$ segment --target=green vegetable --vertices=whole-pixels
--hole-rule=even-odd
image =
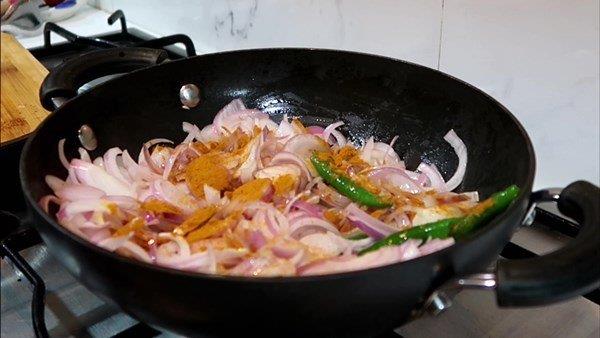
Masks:
[[[370,237],[367,234],[363,233],[358,233],[351,236],[345,238],[347,239],[350,240],[359,240],[364,239]]]
[[[386,246],[399,245],[405,242],[409,239],[417,239],[426,240],[430,238],[436,238],[443,239],[451,236],[457,239],[463,238],[467,235],[486,222],[506,209],[509,205],[518,196],[520,189],[515,185],[511,185],[506,189],[496,193],[484,201],[480,202],[470,215],[459,218],[451,218],[438,221],[417,226],[392,234],[385,238],[364,249],[358,253],[360,255]]]
[[[455,239],[459,239],[463,238],[481,225],[486,223],[494,217],[506,209],[510,204],[519,194],[520,190],[516,185],[512,185],[504,190],[496,193],[484,201],[480,203],[481,210],[479,210],[479,205],[474,212],[452,225],[451,234]]]
[[[460,219],[456,218],[450,218],[417,226],[392,234],[368,247],[360,251],[358,254],[361,255],[371,251],[377,250],[386,246],[399,245],[410,239],[417,239],[426,240],[429,238],[439,238],[441,239],[449,237],[452,224],[456,223]]]
[[[354,182],[350,178],[337,174],[329,163],[318,158],[316,153],[311,156],[311,161],[316,170],[326,183],[330,185],[341,194],[353,201],[366,206],[374,208],[386,208],[392,206],[392,204],[382,199],[378,196],[368,191]]]

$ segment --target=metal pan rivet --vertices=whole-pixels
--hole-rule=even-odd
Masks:
[[[188,109],[197,106],[200,101],[200,94],[199,89],[196,85],[192,84],[186,84],[181,87],[180,92],[180,98],[182,105],[183,103],[183,108]]]
[[[85,124],[79,128],[78,133],[78,137],[81,144],[85,149],[91,151],[96,149],[97,147],[97,140],[94,132],[92,128]]]

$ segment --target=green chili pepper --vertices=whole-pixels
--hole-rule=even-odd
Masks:
[[[409,239],[419,239],[426,240],[430,238],[437,238],[444,239],[452,236],[456,239],[460,239],[464,237],[486,222],[506,209],[509,205],[518,196],[520,189],[515,185],[511,185],[505,190],[495,193],[489,198],[479,203],[479,208],[476,207],[474,213],[463,217],[446,219],[413,227],[390,235],[359,252],[359,255],[376,250],[382,247],[394,245],[399,245],[405,242]]]
[[[483,209],[479,211],[477,210],[459,221],[452,225],[451,234],[455,239],[463,238],[481,225],[484,224],[506,209],[513,200],[519,195],[520,190],[516,185],[512,185],[504,190],[496,193],[481,203]]]
[[[417,239],[426,240],[429,238],[439,238],[441,239],[449,237],[452,224],[456,223],[460,219],[456,218],[450,218],[417,226],[392,234],[385,238],[362,250],[357,254],[361,255],[371,251],[377,250],[386,246],[399,245],[410,239]]]
[[[323,179],[327,183],[333,187],[338,192],[353,201],[372,208],[386,208],[392,206],[392,204],[383,200],[378,196],[368,191],[354,182],[350,178],[337,174],[326,160],[324,161],[318,158],[317,154],[313,154],[311,158],[312,163],[318,173]]]

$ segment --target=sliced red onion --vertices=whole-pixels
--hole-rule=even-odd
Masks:
[[[284,115],[278,127],[275,132],[275,135],[280,142],[284,143],[292,137],[296,135],[296,133],[292,125],[291,124],[288,120],[287,114],[284,114]]]
[[[245,160],[237,170],[234,176],[239,177],[242,183],[246,183],[252,179],[255,172],[258,168],[258,162],[260,158],[260,148],[262,144],[262,135],[254,138],[248,146],[249,148],[247,157]]]
[[[120,180],[124,183],[130,183],[130,179],[124,176],[119,167],[117,163],[117,157],[123,152],[117,146],[108,150],[103,156],[103,161],[105,165],[104,168],[107,172],[107,173]]]
[[[182,152],[188,148],[188,143],[183,143],[179,145],[174,149],[166,162],[162,175],[164,180],[168,179],[174,165],[179,157],[182,153]]]
[[[58,205],[62,204],[61,203],[60,199],[53,195],[47,195],[43,197],[38,202],[41,208],[47,213],[49,212],[49,205],[51,202],[56,204]]]
[[[361,250],[375,243],[375,241],[373,238],[369,237],[363,239],[357,240],[349,240],[342,237],[339,237],[340,240],[344,240],[350,251],[351,252],[356,252]]]
[[[243,257],[249,253],[248,249],[242,248],[237,249],[232,249],[214,250],[215,262],[221,264],[231,265],[239,263],[242,257]]]
[[[190,143],[194,140],[201,140],[201,132],[199,128],[195,125],[187,122],[182,122],[182,127],[183,131],[188,133],[188,134],[181,144],[185,144]]]
[[[330,141],[330,135],[334,137],[335,141],[339,147],[343,147],[346,143],[347,142],[345,137],[338,131],[335,129],[345,124],[342,120],[337,122],[333,123],[326,127],[323,131],[322,135],[323,139],[330,143],[330,144],[334,144],[334,143]]]
[[[164,201],[174,205],[182,210],[186,214],[190,214],[194,212],[200,205],[196,199],[191,195],[180,189],[168,181],[160,179],[156,179],[152,185],[153,196]]]
[[[358,207],[355,203],[351,203],[351,204],[347,206],[345,210],[347,214],[347,218],[350,220],[353,225],[360,229],[368,235],[373,238],[377,240],[381,239],[399,230],[386,224],[373,217]]]
[[[177,244],[178,248],[178,255],[181,256],[185,257],[190,255],[191,251],[188,243],[186,239],[181,236],[176,236],[170,233],[159,233],[158,236],[159,239],[165,239],[171,241],[172,241]]]
[[[336,256],[344,252],[347,246],[345,242],[340,242],[336,240],[335,235],[330,236],[331,233],[327,232],[328,233],[314,233],[303,236],[300,240],[300,242],[311,247],[318,248],[328,254],[334,256]]]
[[[68,170],[69,168],[69,162],[66,157],[65,154],[64,146],[65,144],[65,139],[63,138],[64,139],[60,139],[58,143],[58,152],[59,158],[63,166]]]
[[[121,195],[135,197],[136,195],[128,185],[107,173],[104,169],[91,163],[77,159],[73,159],[70,166],[73,167],[78,180],[82,183],[99,189],[103,191],[108,195]]]
[[[396,142],[399,138],[398,134],[397,136],[396,134],[392,139],[389,144],[389,149],[390,147],[393,151],[393,147]]]
[[[423,187],[429,182],[429,178],[423,173],[419,173],[416,179],[416,184],[419,186]]]
[[[368,175],[371,178],[381,180],[382,182],[391,184],[399,189],[412,193],[418,193],[423,191],[422,187],[418,184],[409,176],[407,171],[401,167],[397,166],[381,166],[376,169],[370,171]]]
[[[150,152],[150,156],[153,162],[156,166],[157,168],[161,168],[161,173],[164,173],[164,169],[166,166],[169,159],[170,159],[174,149],[169,147],[162,147],[158,148],[155,148]]]
[[[360,155],[363,160],[370,164],[374,166],[379,166],[387,164],[391,164],[398,165],[403,167],[404,165],[397,153],[392,149],[393,142],[395,142],[397,138],[392,140],[393,141],[388,144],[381,142],[375,142],[373,137],[370,137],[361,149]]]
[[[290,152],[282,151],[273,156],[273,157],[269,163],[269,166],[284,164],[293,164],[299,167],[307,182],[312,179],[311,173],[307,167],[306,163],[295,154]]]
[[[104,167],[103,158],[99,156],[100,157],[95,158],[92,163],[97,166],[102,167]]]
[[[306,190],[299,193],[295,196],[287,203],[283,213],[285,215],[289,213],[292,207],[295,203],[297,201],[304,196],[311,193],[309,192],[311,191]]]
[[[309,216],[311,216],[305,213],[307,212],[301,211],[292,211],[294,212],[290,212],[287,216],[288,222],[293,222],[295,219]]]
[[[312,217],[322,217],[323,209],[322,207],[317,204],[308,203],[304,201],[300,200],[297,200],[293,205],[292,207],[305,212],[307,214]]]
[[[140,203],[134,198],[126,196],[122,196],[119,195],[115,196],[105,196],[103,199],[106,201],[114,203],[120,208],[123,209],[133,211],[137,210],[140,206]]]
[[[251,250],[253,251],[257,251],[264,246],[267,242],[267,240],[263,234],[262,231],[258,230],[253,230],[249,232],[248,237],[248,244]]]
[[[342,208],[348,206],[351,202],[351,200],[344,196],[339,193],[327,185],[320,181],[316,183],[317,189],[315,192],[321,196],[321,201],[333,207]]]
[[[200,142],[206,143],[219,140],[220,134],[219,132],[218,132],[216,127],[212,124],[205,126],[200,132],[198,138]]]
[[[145,162],[152,171],[160,175],[163,171],[163,169],[158,166],[152,158],[147,145],[144,144],[142,149],[143,157],[145,161]]]
[[[260,110],[252,109],[246,109],[242,101],[236,98],[218,112],[214,119],[213,124],[219,132],[222,130],[227,130],[232,131],[239,127],[241,127],[244,132],[251,132],[253,125],[257,124],[255,120],[268,120],[269,116]],[[277,125],[273,123],[269,126],[273,129],[273,124],[276,129]],[[242,124],[247,121],[251,122],[246,126]],[[264,125],[259,125],[260,127],[264,127]]]
[[[393,148],[388,144],[381,142],[377,142],[374,144],[373,157],[374,157],[383,164],[398,164],[402,162],[397,154]]]
[[[271,165],[263,169],[257,171],[254,176],[257,178],[268,178],[273,180],[279,177],[286,175],[290,175],[296,178],[300,177],[302,173],[300,167],[294,164],[282,164],[278,165]]]
[[[81,229],[81,231],[79,231],[80,236],[81,236],[87,239],[91,242],[97,245],[102,241],[106,240],[110,238],[111,238],[111,234],[109,230],[105,228],[98,228],[94,229]],[[117,248],[122,246],[126,241],[124,241],[121,245],[117,247]],[[110,250],[113,251],[115,250]]]
[[[304,190],[310,192],[314,186],[321,182],[322,182],[322,178],[320,176],[316,176],[318,177],[313,178],[306,186]]]
[[[361,149],[360,154],[361,159],[362,159],[368,163],[371,163],[371,157],[373,153],[375,142],[374,144],[374,139],[372,136],[368,138],[366,142]]]
[[[45,181],[51,189],[55,192],[60,189],[67,184],[66,182],[53,175],[46,175],[45,177]]]
[[[385,223],[389,223],[393,222],[395,223],[397,228],[399,229],[403,229],[412,226],[412,223],[410,219],[403,210],[396,210],[388,216],[386,217],[385,222]]]
[[[297,255],[298,253],[302,251],[302,248],[298,247],[292,247],[280,245],[276,245],[271,248],[271,250],[274,255],[280,258],[286,259],[290,259]]]
[[[93,229],[105,229],[112,224],[103,220],[97,219],[93,219],[95,220],[85,220],[81,223],[77,222],[79,228],[83,231],[87,231]],[[84,214],[78,214],[71,219],[71,221],[75,221],[75,218]],[[110,232],[109,231],[108,236],[101,238],[103,239],[110,236]],[[100,240],[102,240],[101,239],[94,241],[96,242]]]
[[[467,154],[467,150],[466,146],[462,140],[458,136],[452,128],[444,137],[444,138],[453,148],[459,160],[457,169],[453,175],[446,183],[446,187],[448,191],[452,191],[461,184],[465,174],[468,159]]]
[[[220,192],[210,186],[205,184],[204,187],[204,192],[205,200],[206,200],[208,204],[213,205],[219,204],[221,198],[220,196]]]
[[[327,144],[319,137],[311,134],[301,134],[293,137],[285,143],[283,151],[290,152],[297,155],[301,160],[307,159],[311,156],[314,151],[327,151],[329,148]]]
[[[202,271],[208,268],[211,264],[211,258],[208,251],[201,252],[193,254],[186,256],[180,256],[178,255],[165,257],[161,251],[159,246],[159,250],[157,250],[156,259],[156,264],[164,266],[181,270],[194,271]]]
[[[260,270],[269,264],[269,260],[264,257],[253,257],[245,260],[240,263],[233,268],[229,270],[229,273],[233,275],[257,275]]]
[[[267,209],[264,213],[263,217],[264,221],[265,222],[270,233],[268,237],[271,238],[279,234],[279,227],[275,219],[272,217],[272,213],[270,213]],[[269,214],[271,214],[270,218]]]
[[[132,234],[128,234],[123,236],[107,238],[97,243],[97,245],[105,249],[110,251],[114,251],[123,246],[123,244],[129,240],[131,238]]]
[[[395,174],[391,174],[387,177],[387,183],[391,184],[396,187],[404,191],[415,194],[423,191],[423,188],[408,177],[404,175],[393,173]]]
[[[419,256],[424,256],[443,249],[452,245],[456,242],[453,238],[448,238],[446,239],[432,239],[428,241],[424,244],[419,247]]]
[[[227,117],[233,113],[235,113],[246,109],[246,107],[241,99],[234,99],[222,108],[217,114],[214,119],[214,123],[217,124],[217,127],[220,128],[223,122],[223,119]]]
[[[144,143],[148,148],[150,148],[154,145],[162,143],[174,144],[174,142],[172,140],[164,138],[155,138],[150,140],[149,140]]]
[[[420,241],[410,240],[398,246],[385,247],[375,251],[359,256],[351,255],[341,256],[329,259],[318,261],[298,268],[298,275],[318,275],[359,270],[367,269],[382,266],[412,259],[419,256],[419,251],[418,246]]]
[[[304,230],[309,229],[316,229],[321,230],[330,231],[334,233],[339,234],[338,229],[328,222],[320,218],[314,217],[300,217],[302,218],[297,218],[290,222],[290,236],[296,238],[301,237]]]
[[[289,223],[287,218],[273,206],[271,206],[265,210],[265,216],[266,222],[272,234],[276,236],[280,234],[289,230]]]
[[[306,131],[310,134],[312,134],[318,136],[322,136],[324,130],[325,129],[319,126],[310,126],[306,128]]]
[[[66,184],[60,188],[55,191],[56,195],[61,199],[65,201],[73,201],[85,199],[99,199],[107,194],[103,191],[94,187],[86,185]]]
[[[474,202],[478,202],[479,200],[479,195],[477,191],[474,191],[470,192],[464,192],[460,194],[463,195],[469,198],[470,201]]]
[[[153,179],[158,178],[157,174],[153,172],[148,168],[137,164],[130,155],[126,149],[122,154],[122,158],[124,166],[127,171],[131,177],[135,180],[149,180]]]
[[[153,260],[146,250],[141,247],[137,244],[128,240],[128,241],[124,242],[120,249],[126,249],[128,253],[136,259],[144,262],[151,263]]]
[[[78,151],[80,155],[80,159],[87,162],[92,162],[89,154],[86,149],[80,147],[79,146]]]
[[[108,207],[108,202],[102,199],[94,199],[88,198],[86,199],[81,199],[79,200],[61,204],[61,211],[66,218],[70,218],[74,215],[79,213],[90,212],[96,212],[107,213],[111,211]]]
[[[430,184],[430,188],[431,188],[439,192],[446,192],[447,188],[443,178],[437,169],[434,165],[429,165],[421,162],[417,169],[418,170],[426,175],[429,180]]]

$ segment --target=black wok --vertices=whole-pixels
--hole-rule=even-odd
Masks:
[[[519,122],[498,102],[472,86],[437,71],[398,60],[349,52],[300,49],[274,49],[239,51],[199,56],[175,62],[165,62],[162,52],[144,49],[114,49],[91,53],[71,61],[51,72],[40,90],[41,99],[46,107],[69,99],[40,125],[23,150],[20,170],[21,182],[32,216],[31,220],[51,252],[82,284],[143,322],[188,335],[231,335],[245,332],[265,335],[314,337],[371,336],[398,326],[420,312],[432,292],[451,279],[463,276],[462,283],[494,288],[501,306],[541,305],[573,297],[599,287],[600,274],[598,187],[579,181],[565,188],[560,196],[537,194],[538,199],[557,199],[560,210],[581,222],[582,228],[578,237],[566,247],[544,257],[518,261],[499,261],[494,274],[466,276],[485,271],[524,219],[532,200],[530,196],[535,170],[535,158],[530,140]],[[395,149],[412,169],[425,157],[437,165],[446,178],[456,169],[457,158],[441,136],[453,127],[468,146],[469,164],[460,191],[478,190],[483,198],[513,183],[524,191],[508,210],[464,241],[439,252],[410,261],[367,270],[323,276],[284,278],[253,278],[216,276],[171,270],[131,260],[95,246],[69,232],[41,210],[36,201],[50,192],[44,181],[44,174],[66,176],[57,154],[57,141],[65,137],[67,157],[74,157],[78,146],[77,131],[83,123],[93,127],[100,145],[91,155],[97,156],[114,145],[136,152],[144,141],[156,137],[182,140],[181,121],[204,125],[210,123],[216,111],[234,98],[242,98],[246,105],[262,109],[276,118],[285,113],[300,117],[307,123],[324,125],[340,119],[346,122],[345,131],[355,138],[373,134],[382,141],[399,134]],[[94,77],[161,63],[155,66],[127,74],[76,97],[76,88]],[[195,83],[201,90],[201,105],[188,110],[182,108],[178,95],[181,85]]]

